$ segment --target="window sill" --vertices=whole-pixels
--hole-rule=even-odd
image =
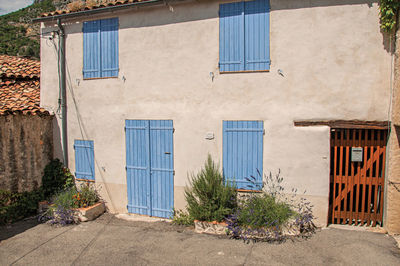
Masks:
[[[95,180],[91,180],[85,179],[75,178],[75,180],[83,182],[88,182],[95,183]]]
[[[261,193],[264,191],[260,190],[254,190],[240,189],[236,189],[237,192],[241,192],[252,193]]]
[[[83,80],[91,80],[106,79],[118,79],[118,76],[114,76],[116,77],[103,77],[89,78],[83,78]]]
[[[218,73],[223,74],[229,74],[244,73],[259,73],[270,72],[270,70],[249,70],[247,71],[221,71]]]

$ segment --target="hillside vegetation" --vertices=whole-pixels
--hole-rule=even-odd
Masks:
[[[52,0],[36,0],[32,5],[14,12],[0,16],[0,54],[14,55],[30,57],[39,59],[40,55],[40,48],[39,39],[40,41],[39,30],[40,26],[39,23],[32,23],[32,19],[38,17],[41,13],[53,11],[56,9],[55,5]]]

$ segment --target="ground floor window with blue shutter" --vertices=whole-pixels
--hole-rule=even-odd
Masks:
[[[263,178],[263,138],[264,132],[263,125],[263,121],[223,121],[223,173],[226,180],[235,183],[238,189],[253,190],[261,190]]]
[[[95,181],[94,153],[94,142],[90,140],[74,140],[75,158],[75,175],[76,179],[81,180],[86,180]]]
[[[270,11],[269,0],[254,0],[252,1],[244,1],[231,3],[221,4],[219,12],[220,37],[219,54],[220,59],[219,64],[221,72],[258,71],[268,71],[270,67],[269,26],[269,15]]]
[[[83,78],[95,78],[118,77],[119,66],[118,59],[118,29],[119,25],[118,18],[111,18],[107,19],[88,21],[83,22]]]

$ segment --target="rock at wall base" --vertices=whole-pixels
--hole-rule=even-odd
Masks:
[[[212,234],[217,235],[226,235],[227,225],[226,223],[211,222],[194,220],[195,226],[195,232],[200,233]]]

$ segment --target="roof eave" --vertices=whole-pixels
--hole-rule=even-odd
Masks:
[[[133,3],[110,6],[98,8],[87,10],[80,11],[57,15],[45,17],[41,17],[31,20],[35,23],[52,21],[56,21],[59,19],[68,19],[73,18],[90,15],[103,13],[111,11],[116,11],[134,7],[151,6],[166,4],[167,2],[171,2],[171,0],[168,1],[164,0],[148,0],[150,1],[141,2],[137,2]],[[186,1],[184,0],[173,0],[176,1]]]

